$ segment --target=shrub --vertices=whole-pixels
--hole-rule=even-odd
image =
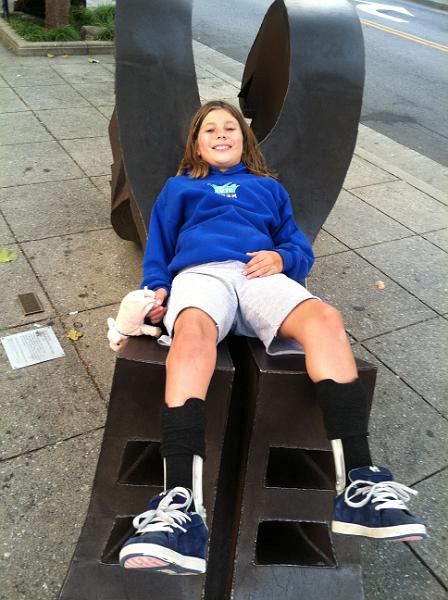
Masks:
[[[26,40],[32,42],[43,41],[47,41],[46,33],[45,29],[40,25],[35,22],[28,20],[24,20],[17,18],[11,18],[9,22],[18,35],[22,37]]]
[[[54,28],[53,28],[46,31],[46,39],[49,41],[79,41],[81,38],[79,32],[72,26],[59,26]]]
[[[80,30],[82,26],[87,25],[99,26],[104,28],[104,31],[98,35],[96,39],[104,41],[109,41],[114,39],[115,33],[115,5],[101,5],[93,9],[88,9],[82,6],[72,7],[71,12],[71,25],[67,26],[61,26],[47,30],[44,27],[39,21],[31,20],[30,18],[22,19],[19,17],[12,17],[9,22],[18,35],[22,36],[25,40],[34,42],[43,41],[76,41],[80,40]]]

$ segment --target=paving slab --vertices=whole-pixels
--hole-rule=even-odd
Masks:
[[[443,313],[448,311],[448,254],[427,241],[420,237],[411,237],[402,240],[387,242],[380,245],[359,249],[359,254],[396,281],[435,310]]]
[[[33,240],[85,231],[95,229],[110,227],[110,203],[98,189],[88,178],[71,180],[41,183],[0,189],[0,205],[6,218],[18,241]]]
[[[436,231],[424,234],[423,237],[440,248],[446,252],[448,252],[448,229],[444,229],[442,230]]]
[[[446,558],[448,549],[448,512],[446,498],[446,491],[448,488],[448,469],[446,468],[441,472],[437,473],[414,487],[419,491],[419,495],[413,504],[416,508],[416,512],[425,516],[425,523],[428,529],[430,536],[428,540],[423,544],[419,544],[414,547],[414,550],[417,554],[434,572],[448,587],[448,563]]]
[[[3,350],[0,355],[0,385],[3,391],[0,402],[2,414],[3,432],[0,442],[0,454],[1,460],[52,444],[62,439],[67,439],[91,429],[103,426],[105,418],[105,404],[77,353],[74,346],[79,342],[71,342],[67,337],[67,331],[56,323],[50,322],[65,353],[64,357],[16,370],[11,368]],[[2,337],[36,328],[30,325],[23,328],[2,331]],[[43,321],[42,326],[49,324]]]
[[[211,78],[198,79],[198,85],[200,96],[203,97],[213,99],[221,99],[225,97],[231,97],[234,101],[238,101],[237,97],[239,92],[239,87],[234,86],[226,81],[223,81],[219,79],[210,77]]]
[[[15,251],[17,254],[17,259],[6,263],[0,264],[0,288],[3,292],[0,296],[0,327],[3,329],[9,327],[14,327],[28,323],[47,319],[53,315],[53,311],[39,282],[19,246],[15,244],[7,244],[6,247],[11,252]],[[22,308],[18,300],[17,295],[26,293],[33,293],[37,295],[45,311],[34,315],[24,316]]]
[[[76,348],[85,365],[88,365],[89,372],[98,386],[105,400],[109,399],[115,365],[117,356],[115,352],[110,349],[107,337],[107,318],[110,317],[116,318],[119,306],[119,302],[112,305],[95,309],[83,311],[75,315],[65,315],[62,318],[66,331],[73,327],[78,328],[85,334],[76,343]]]
[[[14,90],[13,90],[8,87],[2,87],[0,90],[0,113],[10,113],[22,111],[28,111],[29,107],[18,97]]]
[[[91,486],[102,436],[102,431],[95,431],[1,463],[0,474],[2,484],[0,508],[0,532],[1,544],[0,559],[3,573],[0,600],[56,600],[84,520],[90,495]]]
[[[344,189],[349,190],[353,188],[361,187],[388,181],[392,181],[396,179],[395,176],[371,163],[355,155],[354,154],[343,185]]]
[[[343,190],[340,195],[325,223],[325,229],[342,242],[353,249],[381,242],[402,238],[411,235],[411,231],[348,192]]]
[[[61,144],[67,152],[77,163],[84,171],[88,176],[96,176],[109,175],[111,172],[111,165],[113,160],[110,145],[109,137],[96,137],[94,138],[89,138],[66,140],[61,140]]]
[[[12,232],[10,228],[2,215],[0,213],[0,244],[2,248],[7,244],[13,243],[16,241]],[[1,208],[1,203],[0,206]]]
[[[446,359],[448,355],[448,323],[442,316],[366,341],[364,345],[384,362],[429,403],[448,418],[448,365]]]
[[[21,87],[40,86],[64,84],[64,80],[52,69],[50,65],[42,63],[38,65],[27,62],[26,65],[15,64],[15,63],[10,66],[2,68],[2,75],[11,87],[16,88]]]
[[[308,280],[308,286],[311,291],[322,299],[338,308],[343,314],[348,331],[359,341],[435,316],[433,311],[352,251],[318,258]],[[383,281],[386,287],[381,290],[376,287],[376,281]]]
[[[65,84],[57,85],[37,86],[16,88],[16,91],[27,105],[33,110],[38,110],[56,108],[64,108],[88,106],[88,102],[69,85]]]
[[[0,88],[9,87],[8,83],[6,82],[4,78],[0,76]]]
[[[407,544],[402,543],[365,541],[361,544],[362,554],[363,580],[366,600],[446,600],[446,591],[425,567],[415,556]],[[427,543],[426,541],[412,544],[412,550]]]
[[[354,355],[378,366],[377,379],[369,425],[371,453],[375,463],[389,467],[397,480],[411,487],[423,478],[431,475],[445,465],[448,455],[448,421],[389,368],[381,363],[377,358],[358,344],[353,347]]]
[[[111,196],[111,176],[107,175],[105,176],[98,176],[90,177],[90,179],[95,186],[107,197],[110,202]]]
[[[113,76],[110,71],[98,63],[89,63],[86,56],[83,63],[64,63],[59,62],[52,65],[55,72],[61,76],[65,82],[72,84],[77,83],[92,83],[108,81],[113,81]]]
[[[57,141],[0,146],[0,187],[6,187],[18,185],[83,177],[83,173]]]
[[[357,196],[417,233],[421,233],[448,226],[448,207],[442,203],[403,181],[394,181],[357,189],[352,192]]]
[[[316,257],[325,256],[349,250],[349,248],[343,244],[323,228],[318,234],[313,244],[313,251]]]
[[[106,229],[24,243],[22,246],[29,257],[52,301],[60,312],[67,313],[76,310],[83,310],[120,302],[126,293],[133,289],[139,289],[141,279],[142,251],[137,245],[120,239],[112,229]]]
[[[115,105],[110,104],[106,105],[98,106],[97,108],[109,121],[111,117],[115,107]]]
[[[410,182],[408,175],[416,182],[424,183],[442,192],[438,198],[448,205],[448,167],[443,166],[420,154],[365,126],[360,123],[357,144],[357,153],[369,154],[378,166],[384,163],[384,169],[387,171],[389,164],[393,173],[401,171],[399,178]]]
[[[53,141],[52,137],[45,128],[31,112],[20,112],[16,113],[10,113],[0,114],[0,145],[7,145],[21,143],[28,143],[49,141]]]
[[[107,134],[108,120],[95,107],[76,107],[78,108],[56,109],[51,109],[39,111],[36,113],[39,119],[57,139],[64,140],[62,139],[84,138],[104,136]]]
[[[88,83],[82,84],[78,83],[74,83],[73,86],[85,99],[95,106],[114,105],[115,103],[115,99],[114,86],[112,81],[105,81],[107,82]]]

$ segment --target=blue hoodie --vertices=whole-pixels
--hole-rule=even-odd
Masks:
[[[315,259],[310,245],[303,233],[296,226],[288,194],[281,184],[274,179],[251,174],[242,162],[223,173],[214,167],[210,167],[209,175],[204,178],[191,178],[187,174],[169,178],[153,206],[143,266],[144,275],[142,285],[154,290],[165,288],[169,293],[174,275],[186,267],[214,261],[237,260],[246,263],[252,259],[245,253],[263,250],[276,250],[283,258],[283,273],[294,280],[301,281],[309,272]]]

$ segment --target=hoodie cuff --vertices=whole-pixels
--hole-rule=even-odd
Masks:
[[[292,267],[293,263],[293,258],[290,252],[287,251],[282,249],[275,248],[274,251],[281,255],[281,256],[283,260],[283,268],[282,272],[285,273],[289,271]]]
[[[148,283],[144,281],[143,280],[140,286],[140,289],[144,289],[145,286],[147,286],[149,290],[155,291],[161,288],[164,288],[167,292],[168,296],[170,294],[171,286],[172,285],[165,282],[151,282],[151,285]]]

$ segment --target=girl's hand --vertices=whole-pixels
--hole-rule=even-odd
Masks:
[[[257,277],[263,277],[282,272],[283,268],[283,260],[280,254],[275,251],[269,251],[261,250],[263,251],[249,252],[247,254],[253,257],[245,266],[243,273],[249,279]]]
[[[155,302],[152,308],[147,314],[147,316],[150,320],[152,324],[161,322],[167,310],[163,305],[168,295],[167,291],[163,288],[159,288],[155,293]]]

